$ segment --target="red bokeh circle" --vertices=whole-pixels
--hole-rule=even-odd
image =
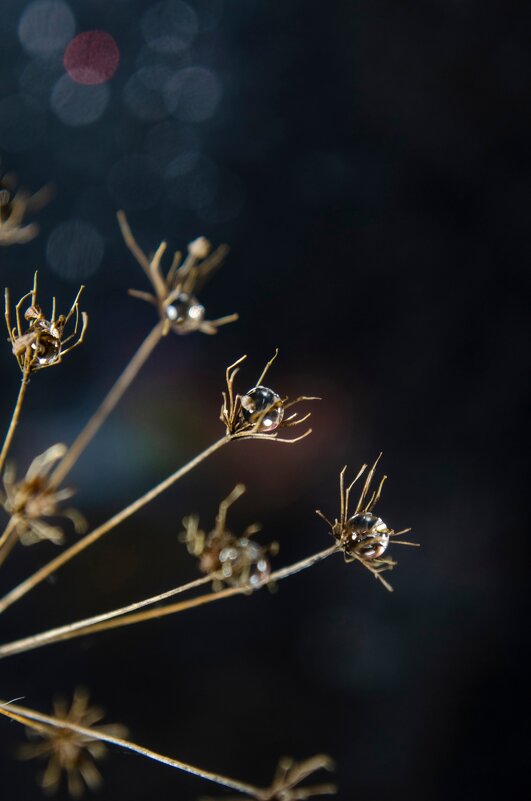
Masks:
[[[118,47],[114,39],[109,33],[99,30],[81,32],[70,41],[65,51],[63,60],[64,66],[72,80],[80,84],[89,85],[101,84],[110,79],[118,67],[120,56]]]

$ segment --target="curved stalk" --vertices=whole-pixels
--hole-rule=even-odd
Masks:
[[[13,515],[9,520],[7,525],[0,538],[0,566],[3,564],[11,552],[17,541],[18,537],[16,529],[16,520]]]
[[[2,472],[18,423],[26,391],[29,381],[30,367],[26,366],[24,370],[17,398],[11,419],[0,454],[0,473]]]
[[[146,337],[94,414],[85,425],[51,475],[49,483],[51,487],[57,487],[64,479],[120,400],[162,338],[162,325],[160,321]]]
[[[232,440],[225,435],[207,448],[156,486],[105,522],[53,559],[8,593],[0,601],[0,613],[4,612],[6,609],[33,589],[50,575],[55,572],[80,553],[125,520],[130,517],[157,497],[207,458]]]
[[[0,701],[0,714],[18,722],[37,731],[49,731],[50,727],[73,732],[90,741],[95,740],[119,747],[203,779],[254,797],[260,797],[260,790],[254,786],[217,774],[207,771],[173,758],[163,755],[124,739],[113,736],[97,729],[80,726],[21,706]]]
[[[211,576],[190,583],[132,605],[54,629],[0,646],[0,659],[17,654],[24,653],[53,643],[132,624],[181,612],[240,594],[245,594],[252,590],[261,588],[272,582],[277,582],[304,570],[340,551],[340,547],[336,544],[328,548],[272,573],[269,578],[256,587],[245,585],[241,587],[231,587],[215,592],[147,611],[125,614],[130,609],[154,604],[161,600],[185,591],[212,579]]]

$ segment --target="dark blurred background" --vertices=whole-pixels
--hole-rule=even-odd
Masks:
[[[67,309],[80,282],[87,284],[83,305],[91,315],[86,344],[56,367],[33,377],[12,454],[21,474],[34,456],[56,441],[71,441],[156,320],[152,309],[127,296],[128,287],[149,288],[121,239],[114,213],[124,207],[141,244],[149,251],[164,237],[175,250],[200,234],[232,246],[227,263],[200,295],[211,318],[239,310],[241,319],[212,339],[198,334],[166,339],[70,477],[91,526],[100,523],[222,434],[217,418],[225,366],[245,352],[250,357],[239,389],[248,389],[277,345],[281,354],[268,383],[283,394],[317,394],[312,437],[295,447],[256,442],[232,444],[4,615],[0,635],[6,641],[145,597],[197,576],[196,566],[177,539],[183,515],[196,511],[210,527],[220,499],[241,479],[249,490],[230,515],[234,531],[262,520],[262,542],[279,539],[281,566],[332,543],[314,508],[337,515],[337,476],[345,462],[352,473],[383,450],[382,468],[390,476],[378,511],[393,528],[411,526],[421,551],[395,547],[394,595],[386,592],[361,566],[335,558],[283,583],[273,596],[266,591],[132,628],[72,641],[1,662],[1,694],[47,712],[55,696],[85,684],[111,720],[126,723],[136,741],[205,768],[266,785],[280,756],[330,752],[338,762],[339,799],[490,799],[525,795],[520,777],[528,749],[525,709],[527,670],[524,649],[527,566],[522,458],[526,365],[523,353],[531,238],[529,6],[509,0],[270,2],[259,0],[46,0],[2,0],[0,35],[0,168],[14,172],[26,188],[54,184],[56,197],[38,216],[40,235],[27,245],[1,248],[1,277],[16,298],[29,289],[37,266],[44,307],[55,293]],[[105,765],[101,799],[190,799],[225,791],[115,749]],[[114,38],[121,58],[114,76],[96,85],[79,85],[66,73],[62,54],[77,32],[103,29]],[[40,798],[35,782],[38,767],[13,758],[24,736],[17,724],[0,724],[2,799]],[[57,551],[48,543],[14,552],[0,579],[2,594]],[[7,343],[2,350],[2,426],[6,428],[20,379]]]

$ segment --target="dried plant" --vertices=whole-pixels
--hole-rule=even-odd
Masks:
[[[45,187],[33,195],[24,190],[16,188],[16,178],[10,174],[4,174],[0,179],[0,245],[24,244],[31,240],[38,234],[39,228],[35,223],[24,224],[28,214],[37,211],[47,203],[52,193],[50,187]]]
[[[32,741],[19,749],[20,759],[48,759],[48,764],[39,782],[45,793],[52,794],[59,790],[62,774],[66,775],[68,790],[72,797],[77,798],[83,794],[84,788],[83,781],[90,790],[97,790],[103,779],[94,762],[106,756],[107,749],[104,743],[95,737],[80,733],[66,727],[60,728],[42,725],[37,729],[32,726],[26,729],[28,736]],[[126,737],[128,732],[125,726],[118,724],[108,724],[101,726],[100,721],[104,715],[103,709],[89,706],[89,694],[85,688],[77,688],[69,708],[64,699],[57,699],[54,704],[54,715],[59,721],[88,728],[99,724],[99,731],[121,738]]]
[[[363,465],[353,481],[345,488],[346,465],[340,473],[340,516],[332,522],[319,510],[315,511],[328,525],[347,562],[359,561],[365,567],[385,586],[387,590],[392,591],[392,586],[383,578],[382,573],[393,569],[397,563],[391,557],[383,555],[387,549],[390,539],[410,531],[409,527],[396,532],[385,524],[382,519],[373,514],[373,510],[381,495],[382,488],[387,476],[383,476],[376,490],[369,496],[371,485],[381,453],[368,473],[353,514],[350,516],[349,507],[350,493],[354,485],[366,471],[368,465]],[[393,540],[397,544],[418,547],[417,543]]]
[[[313,429],[308,429],[298,437],[283,439],[278,437],[278,428],[289,428],[302,424],[311,417],[311,412],[299,418],[297,411],[286,417],[285,412],[291,407],[303,401],[321,400],[312,396],[301,396],[291,401],[278,395],[275,391],[261,384],[278,355],[278,348],[273,357],[267,362],[256,384],[243,395],[234,394],[234,382],[241,365],[248,356],[242,356],[227,368],[226,373],[227,392],[223,392],[223,401],[220,414],[221,421],[225,424],[227,436],[233,438],[275,439],[280,442],[295,443],[309,435]]]
[[[265,547],[251,540],[251,536],[260,531],[261,526],[255,523],[248,526],[241,535],[236,536],[226,528],[226,519],[229,508],[245,491],[244,485],[238,484],[220,504],[214,527],[208,535],[199,526],[199,517],[194,514],[183,519],[184,532],[180,536],[180,540],[185,543],[190,554],[198,558],[198,564],[200,571],[212,577],[212,584],[214,591],[221,590],[225,584],[250,591],[268,582],[271,570],[268,554],[276,554],[278,550],[278,543],[271,543]]]
[[[196,294],[221,264],[228,251],[227,246],[220,246],[213,253],[211,243],[204,237],[199,237],[188,245],[188,251],[186,259],[181,263],[182,253],[175,252],[169,269],[165,277],[161,268],[161,261],[167,247],[166,242],[162,242],[150,259],[140,248],[131,231],[124,212],[120,211],[117,216],[125,242],[144,271],[153,289],[153,294],[133,289],[129,290],[129,294],[153,305],[157,308],[162,324],[162,336],[167,335],[171,331],[181,335],[197,331],[207,334],[216,334],[219,327],[237,320],[239,315],[233,314],[211,321],[205,319],[205,309],[196,298]]]
[[[21,386],[0,457],[4,493],[1,502],[9,517],[4,533],[0,537],[0,566],[18,541],[28,545],[45,539],[60,545],[65,537],[53,518],[69,517],[79,533],[85,522],[79,512],[61,506],[74,492],[60,484],[135,379],[160,340],[169,333],[185,334],[197,331],[214,335],[219,327],[238,318],[235,314],[209,321],[196,295],[221,263],[227,251],[224,246],[213,251],[203,236],[189,244],[185,260],[176,252],[166,275],[160,266],[167,246],[163,241],[152,256],[145,255],[135,239],[123,212],[117,214],[125,242],[149,279],[153,293],[133,290],[129,293],[156,307],[159,320],[122,371],[99,407],[70,446],[54,445],[33,460],[24,478],[17,481],[12,465],[5,467],[30,374],[60,363],[65,355],[84,341],[88,317],[78,309],[82,286],[67,314],[56,316],[54,300],[49,320],[37,304],[37,273],[32,288],[14,307],[16,326],[12,327],[9,293],[6,289],[6,322],[13,351],[22,374]],[[0,645],[0,659],[78,637],[171,615],[270,586],[313,566],[334,554],[343,553],[346,562],[359,561],[390,589],[382,574],[397,564],[385,553],[391,539],[402,533],[389,528],[372,512],[380,496],[383,482],[370,493],[378,459],[368,473],[354,512],[349,513],[349,493],[366,468],[345,488],[345,467],[340,475],[340,513],[333,523],[318,511],[329,527],[335,544],[285,567],[272,571],[269,556],[277,551],[276,542],[264,547],[251,538],[261,528],[254,523],[237,535],[227,527],[227,513],[246,489],[239,483],[219,505],[214,527],[208,533],[200,527],[198,515],[184,517],[181,538],[197,561],[202,577],[112,610]],[[233,790],[254,801],[295,801],[335,793],[335,785],[300,786],[316,769],[332,769],[331,758],[320,755],[297,763],[289,759],[281,760],[271,786],[262,788],[198,768],[126,740],[123,727],[96,726],[101,717],[100,711],[89,707],[87,692],[78,690],[70,707],[57,702],[52,716],[10,703],[0,703],[0,715],[24,724],[38,740],[25,746],[22,756],[49,758],[41,783],[45,791],[55,791],[64,772],[71,795],[79,795],[85,784],[94,790],[101,778],[93,761],[101,756],[106,745],[113,745]],[[281,437],[278,433],[306,422],[311,415],[289,410],[299,403],[318,399],[304,394],[291,401],[263,383],[279,351],[275,352],[252,387],[242,394],[235,391],[235,380],[245,355],[228,367],[220,417],[226,431],[220,438],[135,500],[54,557],[0,598],[0,614],[157,497],[223,447],[237,440],[261,440],[293,444],[310,435],[310,427],[297,437]],[[0,192],[0,209],[11,208],[2,223],[10,219],[13,226],[22,219],[14,197],[3,195],[4,187]],[[213,592],[197,594],[199,588],[211,583]]]
[[[85,287],[81,286],[68,313],[56,317],[56,298],[52,302],[52,313],[48,321],[37,302],[37,272],[35,272],[33,288],[20,299],[15,307],[16,328],[11,325],[9,289],[5,290],[5,319],[12,346],[12,350],[23,373],[35,371],[59,364],[64,356],[83,342],[88,322],[87,312],[81,312],[81,330],[78,335],[80,316],[79,299]],[[23,331],[21,309],[27,299],[31,299],[31,304],[23,314],[28,327]],[[73,331],[65,338],[65,328],[73,317],[75,321]]]
[[[330,771],[334,769],[334,762],[326,755],[317,755],[298,763],[290,757],[286,757],[280,760],[271,786],[243,799],[239,797],[226,798],[222,801],[267,801],[300,801],[318,796],[331,795],[337,793],[337,787],[333,783],[307,787],[298,787],[306,778],[319,770],[324,769]],[[216,801],[206,798],[201,801]]]
[[[5,469],[3,479],[5,494],[2,505],[13,521],[13,530],[23,545],[30,545],[46,539],[58,545],[64,542],[64,534],[61,528],[47,522],[42,518],[63,516],[71,520],[77,533],[82,533],[86,528],[85,518],[75,509],[61,509],[60,504],[74,495],[74,490],[69,488],[57,490],[50,486],[48,479],[49,474],[56,462],[64,456],[66,449],[65,444],[56,444],[34,459],[30,465],[24,478],[16,483],[14,467],[10,464]]]

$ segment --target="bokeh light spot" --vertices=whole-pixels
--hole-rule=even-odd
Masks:
[[[63,222],[54,228],[48,239],[46,251],[47,262],[54,273],[73,283],[83,280],[92,275],[99,269],[104,253],[104,243],[101,235],[95,226],[85,221],[75,219]]]
[[[124,102],[131,114],[141,120],[158,121],[168,116],[168,111],[162,95],[163,88],[172,73],[168,68],[162,65],[154,65],[140,69],[130,77],[124,88]]]
[[[75,19],[68,5],[60,0],[36,0],[27,7],[21,16],[18,27],[18,35],[21,43],[25,50],[33,55],[46,56],[62,49],[75,33]]]
[[[99,30],[82,32],[71,40],[64,53],[64,66],[73,81],[86,85],[100,84],[110,80],[119,65],[120,55],[118,47],[114,39],[109,33]]]
[[[141,23],[141,27],[144,38],[150,48],[160,53],[173,54],[178,53],[187,47],[194,39],[198,30],[198,22],[196,14],[190,6],[180,0],[167,0],[155,4],[144,13]]]
[[[168,109],[174,117],[184,122],[203,122],[214,115],[221,97],[221,85],[214,72],[204,67],[188,67],[177,72],[165,85],[165,97]]]
[[[106,85],[94,86],[81,86],[70,79],[69,75],[63,75],[55,84],[51,97],[51,105],[54,112],[63,123],[73,126],[81,126],[91,124],[101,117],[109,101],[109,90]]]

